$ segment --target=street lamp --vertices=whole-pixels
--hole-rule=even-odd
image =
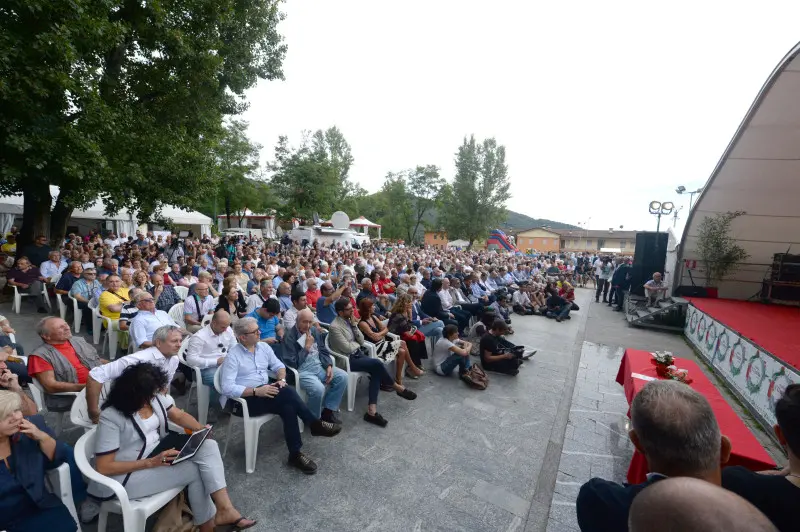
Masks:
[[[649,212],[652,214],[657,216],[657,233],[660,228],[660,219],[662,215],[668,215],[672,212],[674,208],[674,204],[671,202],[662,202],[654,200],[650,202],[649,207]]]
[[[698,188],[697,190],[691,191],[687,191],[686,187],[681,185],[676,188],[676,192],[680,195],[689,194],[690,198],[690,212],[692,207],[693,201],[693,195],[700,193],[703,189],[703,187]]]

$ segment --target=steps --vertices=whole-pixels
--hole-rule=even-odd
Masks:
[[[672,297],[657,302],[656,306],[648,306],[649,299],[628,294],[625,300],[624,310],[628,323],[633,326],[653,328],[683,332],[688,304],[686,299],[678,297]]]

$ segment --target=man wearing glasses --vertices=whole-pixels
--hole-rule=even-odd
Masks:
[[[153,341],[154,333],[161,327],[169,325],[175,327],[184,335],[189,334],[186,330],[178,327],[174,320],[164,311],[155,309],[155,299],[153,295],[146,291],[142,291],[135,296],[134,301],[138,310],[136,317],[131,320],[130,327],[132,336],[136,343],[135,347],[142,349],[150,347],[154,345]]]
[[[219,310],[214,315],[210,323],[190,337],[185,354],[187,363],[191,366],[201,368],[202,383],[211,388],[210,399],[211,404],[220,399],[214,387],[214,375],[223,362],[226,356],[237,342],[233,332],[230,327],[231,317],[225,310]]]
[[[81,279],[77,280],[72,286],[69,291],[69,295],[76,299],[78,303],[78,308],[83,311],[82,321],[86,324],[88,334],[92,334],[93,321],[92,318],[92,312],[88,305],[94,294],[98,289],[102,289],[102,286],[96,278],[96,272],[94,268],[84,268]]]
[[[268,413],[280,416],[283,424],[284,436],[289,452],[288,464],[308,475],[316,473],[317,465],[308,457],[301,452],[302,441],[297,417],[310,426],[311,435],[331,437],[339,433],[342,426],[321,420],[312,413],[293,388],[286,385],[286,369],[283,363],[277,358],[269,345],[259,341],[260,330],[255,318],[245,317],[234,323],[234,333],[239,343],[231,349],[225,358],[220,369],[220,386],[222,393],[221,404],[225,407],[228,397],[242,398],[246,401],[250,416],[260,416]],[[237,402],[233,402],[232,415],[241,415],[241,405]],[[275,375],[275,379],[270,379],[270,373]]]

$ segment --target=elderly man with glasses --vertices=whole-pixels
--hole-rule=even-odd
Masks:
[[[298,417],[308,424],[312,435],[331,437],[339,433],[342,426],[324,421],[315,416],[302,400],[294,389],[286,384],[286,367],[276,356],[269,345],[259,341],[260,331],[255,318],[245,317],[234,323],[234,333],[240,343],[233,347],[225,358],[220,369],[220,387],[222,392],[221,405],[226,406],[228,397],[242,398],[246,401],[250,416],[260,416],[268,413],[280,416],[283,424],[284,435],[289,452],[288,464],[307,474],[315,474],[318,466],[308,457],[301,452],[302,442],[298,421]],[[241,415],[241,405],[237,402],[233,402],[232,415]],[[275,379],[270,379],[269,373],[275,374]]]
[[[217,304],[217,300],[209,294],[209,288],[207,284],[198,282],[195,286],[195,293],[190,296],[188,296],[184,304],[184,319],[187,330],[191,333],[196,333],[203,327],[202,322],[205,316],[213,312]]]
[[[155,308],[155,299],[153,295],[146,291],[142,291],[135,296],[134,301],[138,310],[136,317],[131,320],[130,327],[131,333],[136,342],[135,347],[142,349],[153,346],[153,336],[157,329],[167,325],[172,326],[179,330],[182,334],[188,334],[188,332],[178,327],[174,320],[170,317],[168,313]]]
[[[78,308],[83,311],[82,321],[86,324],[88,332],[91,336],[93,323],[92,316],[92,312],[88,305],[91,299],[93,298],[96,291],[102,288],[101,284],[96,278],[96,271],[92,268],[84,268],[81,279],[77,280],[71,287],[68,294],[78,301]]]
[[[202,383],[211,387],[210,402],[218,401],[219,397],[214,387],[214,375],[232,348],[236,345],[237,341],[230,326],[231,322],[231,315],[223,310],[219,310],[214,315],[210,323],[191,336],[186,349],[185,357],[188,364],[201,369]]]

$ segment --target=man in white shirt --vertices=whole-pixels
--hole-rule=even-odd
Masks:
[[[298,314],[298,312],[307,308],[307,301],[305,293],[297,291],[293,291],[291,296],[292,306],[285,311],[283,318],[283,323],[285,330],[288,330],[295,326]]]
[[[136,343],[136,347],[142,349],[153,346],[153,336],[158,328],[169,325],[174,327],[178,327],[174,320],[166,312],[155,309],[155,300],[152,294],[143,291],[135,296],[134,301],[139,311],[136,316],[131,321],[130,328],[132,336]],[[187,334],[186,330],[178,328],[182,333]]]
[[[94,423],[98,423],[100,412],[99,398],[103,384],[118,378],[127,367],[145,362],[161,368],[167,375],[169,381],[171,382],[179,365],[179,360],[175,355],[179,352],[182,340],[181,329],[175,326],[167,326],[159,327],[153,334],[153,342],[154,346],[117,359],[107,364],[95,367],[90,371],[86,386],[86,396],[89,415]]]
[[[247,297],[247,310],[248,314],[259,308],[261,308],[266,300],[271,298],[276,299],[278,298],[274,295],[274,288],[272,282],[267,279],[263,279],[260,283],[260,288],[258,292]]]
[[[195,293],[185,299],[184,306],[184,319],[187,330],[191,333],[197,333],[202,327],[202,321],[205,316],[212,313],[216,307],[217,301],[209,293],[209,288],[207,284],[198,282],[195,286]]]
[[[202,383],[211,387],[210,403],[213,404],[220,399],[213,386],[214,376],[218,367],[221,366],[226,356],[237,342],[234,334],[230,326],[232,316],[223,310],[219,310],[214,315],[210,323],[190,337],[185,354],[186,361],[190,366],[201,368]]]

